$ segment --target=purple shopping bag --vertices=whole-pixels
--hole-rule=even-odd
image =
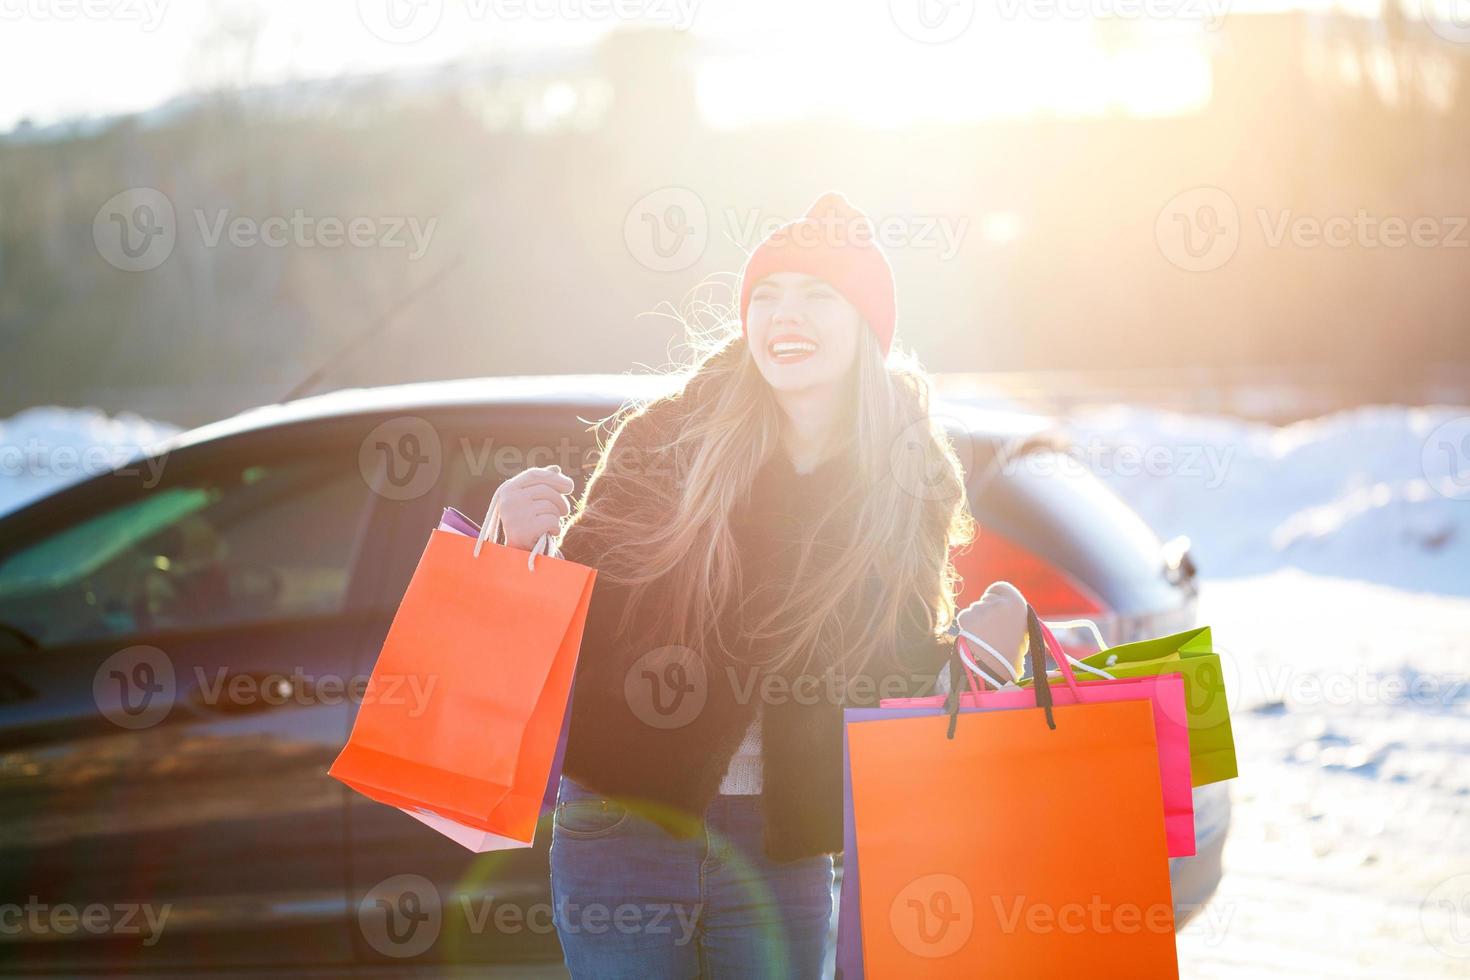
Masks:
[[[895,718],[942,714],[944,709],[924,708],[848,708],[844,709],[843,744],[843,813],[844,839],[842,884],[839,899],[838,927],[836,941],[835,980],[861,980],[864,976],[860,910],[860,886],[857,845],[852,795],[847,727],[849,723]],[[961,714],[987,709],[961,708]]]

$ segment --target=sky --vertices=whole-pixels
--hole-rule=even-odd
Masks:
[[[739,125],[750,117],[784,112],[832,112],[877,123],[922,114],[941,117],[1022,114],[1037,111],[1088,114],[1107,106],[1142,114],[1190,111],[1209,99],[1208,51],[1226,17],[1289,6],[1332,7],[1374,17],[1380,0],[857,0],[851,3],[793,4],[779,0],[50,0],[0,0],[0,133],[28,118],[36,124],[138,111],[202,86],[280,81],[426,66],[501,53],[586,47],[614,28],[641,24],[688,31],[715,57],[702,58],[698,76],[700,102],[715,124]]]

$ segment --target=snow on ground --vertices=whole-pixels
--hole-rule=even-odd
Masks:
[[[147,446],[179,431],[177,427],[124,412],[112,417],[92,408],[32,407],[0,422],[0,515],[69,484],[120,465]]]
[[[1221,888],[1209,908],[1180,935],[1180,964],[1184,977],[1470,977],[1470,597],[1470,408],[1370,406],[1282,427],[1121,407],[1094,410],[1069,419],[1075,457],[1137,509],[1162,537],[1189,534],[1203,577],[1200,620],[1211,625],[1226,664],[1241,774],[1231,785],[1234,808]]]
[[[1422,591],[1470,596],[1470,407],[1407,408],[1396,406],[1368,406],[1280,427],[1231,419],[1184,415],[1120,406],[1077,414],[1066,426],[1075,442],[1072,454],[1137,509],[1161,536],[1189,535],[1197,564],[1208,579],[1262,574],[1285,567]]]
[[[1419,594],[1378,585],[1287,570],[1259,577],[1205,583],[1200,610],[1226,659],[1240,771],[1232,786],[1234,809],[1221,886],[1210,907],[1179,936],[1181,972],[1184,977],[1462,977],[1470,975],[1470,599]]]

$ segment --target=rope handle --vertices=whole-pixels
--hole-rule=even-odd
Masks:
[[[482,547],[485,543],[500,544],[499,538],[503,529],[500,511],[500,493],[507,483],[501,483],[492,494],[485,516],[476,539],[473,556],[478,558]],[[550,533],[543,532],[531,548],[528,556],[527,565],[529,570],[534,570],[534,563],[538,554],[560,559],[562,555],[558,548],[551,543]]]

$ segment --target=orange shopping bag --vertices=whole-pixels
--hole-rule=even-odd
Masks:
[[[945,738],[949,720],[942,715],[855,721],[847,724],[856,843],[862,874],[860,917],[865,972],[869,978],[946,977],[1055,977],[1178,978],[1174,925],[1153,709],[1148,699],[1053,706],[1035,652],[1045,647],[1034,634],[1031,643],[1038,707],[964,714],[952,739]]]
[[[531,845],[563,722],[596,571],[543,553],[550,545],[545,534],[530,553],[493,543],[499,529],[498,500],[493,497],[478,539],[434,529],[394,618],[368,684],[350,738],[328,772],[373,800],[432,817],[423,821],[475,850]],[[428,690],[424,704],[396,692]],[[478,843],[468,843],[464,828],[484,832]]]

